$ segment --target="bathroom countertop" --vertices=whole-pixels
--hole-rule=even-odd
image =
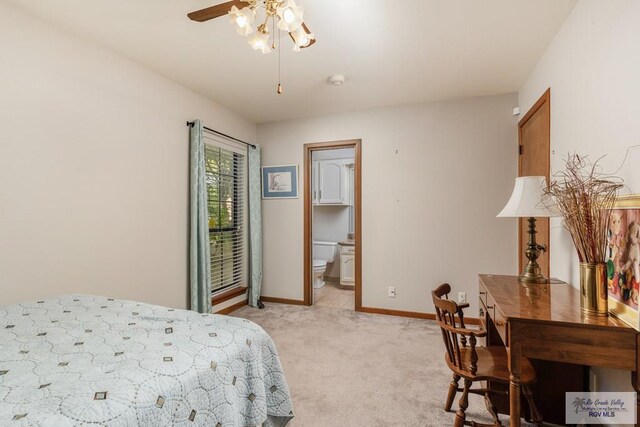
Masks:
[[[345,246],[355,246],[355,241],[353,240],[345,240],[337,243],[340,245]]]

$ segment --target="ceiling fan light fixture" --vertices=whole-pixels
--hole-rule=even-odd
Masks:
[[[270,53],[271,49],[269,45],[269,35],[267,31],[265,31],[264,25],[261,25],[258,30],[252,38],[250,38],[248,42],[254,50],[258,50],[265,54]]]
[[[295,14],[290,8],[286,8],[282,13],[282,19],[288,24],[289,24],[293,23],[295,19],[296,19]]]
[[[279,19],[277,25],[279,29],[289,32],[291,32],[301,27],[303,22],[303,14],[304,10],[302,6],[297,6],[293,0],[286,0],[282,5],[277,8],[277,15]]]
[[[315,36],[313,33],[307,32],[303,26],[301,26],[295,30],[291,32],[291,37],[293,38],[294,44],[293,51],[299,51],[303,48],[308,47],[315,38]]]
[[[234,5],[229,12],[230,19],[232,24],[236,26],[237,33],[243,36],[247,36],[255,31],[252,26],[255,20],[255,11],[248,7],[246,7],[239,9]]]
[[[304,8],[296,4],[295,0],[228,0],[228,1],[186,14],[188,18],[197,22],[202,22],[228,15],[238,34],[247,38],[248,44],[255,50],[267,54],[279,48],[280,30],[286,31],[294,44],[293,51],[299,51],[312,45],[316,42],[316,37],[309,29],[303,20]],[[281,50],[278,50],[278,95],[283,92],[280,80]],[[269,33],[269,27],[275,31],[276,24],[279,30],[272,38]],[[260,21],[256,22],[258,13]]]

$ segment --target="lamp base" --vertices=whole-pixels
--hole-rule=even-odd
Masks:
[[[530,284],[545,284],[549,283],[549,279],[544,276],[545,275],[539,274],[529,274],[525,272],[519,275],[518,278],[519,283]]]
[[[528,232],[529,236],[529,240],[525,254],[528,260],[523,273],[520,274],[518,279],[520,283],[535,284],[545,284],[550,282],[541,272],[541,269],[537,262],[537,258],[539,257],[540,253],[546,251],[546,246],[537,244],[535,239],[536,231],[536,219],[532,217],[528,218],[529,228]]]

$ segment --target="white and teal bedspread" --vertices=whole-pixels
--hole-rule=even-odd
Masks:
[[[183,310],[94,296],[74,295],[0,307],[0,425],[51,426],[91,425],[96,426],[284,426],[293,416],[290,394],[274,343],[262,328],[248,320],[220,315],[205,315]]]

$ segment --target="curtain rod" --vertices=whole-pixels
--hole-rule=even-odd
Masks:
[[[223,133],[207,127],[203,125],[203,129],[207,130],[208,131],[219,135],[230,139],[243,144],[252,148],[255,149],[256,147],[255,145],[241,140]],[[188,121],[186,122],[187,126],[192,127],[194,126],[195,122],[190,122]]]

